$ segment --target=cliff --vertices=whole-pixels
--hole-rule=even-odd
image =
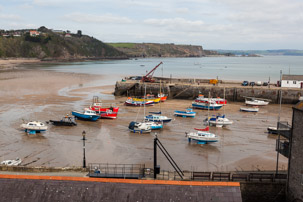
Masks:
[[[13,57],[31,58],[48,59],[61,59],[65,60],[74,59],[83,59],[87,58],[91,59],[114,58],[126,58],[125,54],[111,46],[104,43],[92,37],[83,34],[79,30],[77,34],[73,34],[68,31],[55,30],[51,30],[41,26],[38,30],[18,30],[8,31],[0,30],[0,58]]]
[[[153,43],[152,43],[110,43],[108,44],[116,48],[120,51],[125,53],[128,57],[198,57],[205,56],[205,53],[202,47],[203,46],[187,45],[163,44]]]

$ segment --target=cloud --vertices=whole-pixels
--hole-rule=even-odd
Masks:
[[[187,20],[183,18],[170,18],[166,19],[148,19],[144,20],[144,23],[148,25],[158,26],[172,28],[181,30],[182,28],[185,29],[196,29],[196,28],[204,25],[204,22],[200,20],[194,21]]]
[[[187,8],[177,8],[176,11],[176,13],[183,14],[185,14],[189,12],[189,9]]]
[[[64,16],[64,19],[79,23],[106,23],[123,24],[127,24],[132,23],[132,20],[126,17],[117,16],[110,14],[101,15],[97,15],[78,13],[71,13],[73,14],[68,14]]]
[[[22,19],[20,16],[12,14],[0,14],[0,20],[7,20],[12,21],[10,20],[17,21],[21,21]]]

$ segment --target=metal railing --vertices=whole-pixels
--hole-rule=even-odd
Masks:
[[[283,155],[284,156],[288,158],[289,156],[289,142],[284,140],[278,140],[277,138],[276,143],[276,151]]]
[[[143,178],[145,174],[145,165],[143,164],[114,164],[90,163],[89,166],[89,177],[113,178],[126,178],[131,179],[129,178],[139,179]]]

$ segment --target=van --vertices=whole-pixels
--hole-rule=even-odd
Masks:
[[[257,81],[256,84],[257,86],[261,86],[262,84],[262,82],[261,81]]]

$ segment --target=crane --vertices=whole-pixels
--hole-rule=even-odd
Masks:
[[[161,64],[164,64],[161,62],[156,66],[149,72],[144,76],[142,77],[142,81],[145,82],[152,82],[156,81],[152,78],[155,71]]]

